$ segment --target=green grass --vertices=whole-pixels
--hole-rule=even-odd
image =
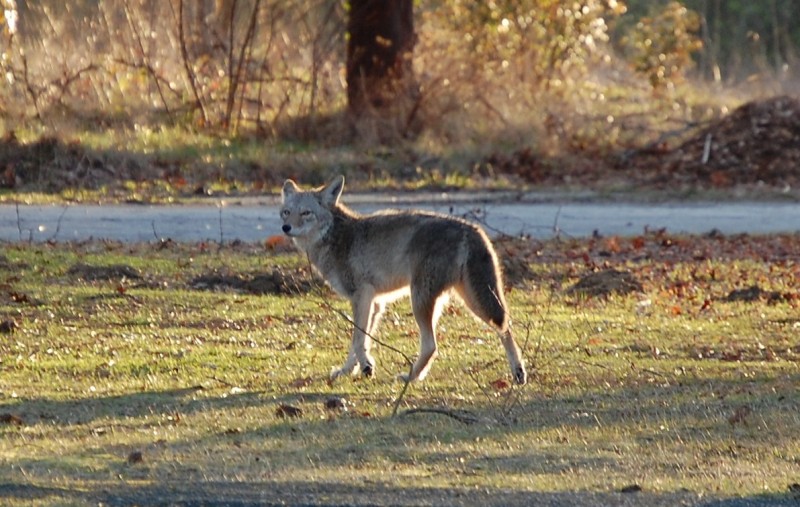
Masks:
[[[287,141],[270,141],[251,137],[228,138],[178,127],[138,127],[134,129],[121,128],[98,131],[86,129],[58,133],[54,147],[39,148],[37,141],[54,138],[47,131],[22,129],[16,132],[22,148],[16,148],[30,170],[36,170],[36,178],[23,178],[23,183],[12,189],[0,190],[0,203],[44,204],[70,202],[137,202],[160,203],[207,201],[209,196],[218,197],[260,196],[266,193],[277,193],[285,178],[294,178],[308,185],[322,184],[338,173],[348,176],[348,187],[356,191],[492,188],[507,189],[512,186],[506,177],[493,178],[491,182],[478,184],[467,169],[479,155],[475,153],[453,157],[427,157],[436,161],[436,167],[423,169],[416,166],[417,159],[426,157],[414,151],[410,145],[391,148],[336,145],[330,147]],[[84,164],[88,159],[104,169],[76,185],[66,183],[63,168]]]
[[[428,378],[405,392],[400,408],[464,410],[478,422],[469,425],[446,415],[424,412],[392,417],[393,406],[404,387],[394,377],[407,368],[402,355],[377,345],[378,374],[372,379],[345,379],[329,386],[326,374],[344,360],[350,325],[328,306],[347,312],[346,303],[323,288],[296,295],[257,295],[192,289],[192,278],[213,272],[244,274],[305,267],[299,255],[267,252],[259,245],[222,248],[92,243],[85,245],[2,245],[0,320],[13,320],[18,327],[0,339],[0,413],[21,418],[22,424],[0,423],[0,484],[38,488],[39,497],[15,496],[17,505],[61,505],[64,491],[101,491],[118,487],[215,482],[234,484],[384,484],[389,473],[394,487],[564,492],[569,491],[611,492],[634,483],[653,493],[689,492],[707,496],[785,495],[800,462],[800,414],[797,300],[725,303],[721,300],[728,291],[757,282],[765,289],[797,294],[796,265],[747,259],[662,262],[654,259],[622,262],[643,279],[644,293],[588,299],[567,295],[563,289],[588,270],[558,253],[587,245],[550,242],[537,248],[553,261],[532,263],[536,281],[515,288],[509,296],[518,340],[524,344],[532,375],[530,384],[522,389],[506,387],[507,365],[497,338],[456,304],[440,320],[441,352]],[[378,338],[413,357],[418,334],[407,301],[391,307]],[[78,262],[94,265],[126,264],[141,272],[142,279],[88,282],[68,272]],[[323,404],[332,395],[347,399],[347,412],[327,410]],[[283,418],[276,409],[283,403],[301,408],[301,417]],[[132,452],[142,452],[142,463],[127,462]],[[704,298],[714,302],[703,310]]]

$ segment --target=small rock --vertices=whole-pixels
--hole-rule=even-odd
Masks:
[[[608,269],[602,271],[590,273],[584,276],[574,285],[567,290],[567,293],[573,293],[586,296],[603,297],[615,293],[624,295],[633,292],[643,292],[642,284],[635,278],[633,274],[627,271],[619,271],[612,269]]]
[[[21,426],[24,424],[22,418],[14,414],[8,413],[0,414],[0,423]]]
[[[280,418],[294,418],[301,417],[303,413],[301,408],[286,404],[280,404],[276,410],[276,416]]]
[[[138,280],[142,278],[140,274],[133,268],[126,265],[95,266],[79,263],[72,266],[67,272],[68,275],[74,276],[82,279],[86,281],[105,281],[125,279],[134,280]]]
[[[335,397],[330,397],[325,401],[324,405],[327,410],[345,412],[348,410],[347,406],[347,402],[345,398],[337,396],[333,396]]]
[[[0,333],[5,334],[10,334],[16,331],[19,327],[17,323],[13,320],[6,320],[1,322],[0,323]]]
[[[136,464],[143,463],[144,459],[143,457],[143,453],[140,451],[134,451],[129,454],[127,458],[127,462],[130,464]]]

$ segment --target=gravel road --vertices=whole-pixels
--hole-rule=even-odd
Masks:
[[[377,203],[363,198],[351,206],[358,211],[367,212],[387,207],[403,208],[416,207],[476,219],[485,225],[491,233],[524,234],[543,239],[559,235],[567,237],[585,237],[594,234],[628,236],[638,235],[645,231],[665,228],[672,233],[704,234],[714,230],[724,234],[792,232],[800,231],[800,203],[730,202],[702,202],[653,204],[631,203],[531,202],[491,202],[439,196],[413,202],[384,199]],[[158,206],[133,204],[100,206],[86,205],[49,206],[33,205],[0,205],[0,241],[66,241],[92,239],[107,239],[128,242],[149,241],[169,238],[175,241],[260,241],[271,235],[279,234],[278,202],[274,198],[227,204]]]

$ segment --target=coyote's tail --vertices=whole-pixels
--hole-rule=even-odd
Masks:
[[[494,324],[502,332],[506,331],[508,324],[508,313],[504,295],[502,279],[496,254],[485,234],[479,233],[469,239],[468,252],[466,260],[464,284],[467,292],[467,303],[471,310],[484,321]]]

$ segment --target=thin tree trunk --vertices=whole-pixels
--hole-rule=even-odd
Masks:
[[[349,14],[346,76],[348,88],[348,110],[356,117],[370,113],[383,117],[401,115],[409,112],[416,88],[411,63],[411,58],[415,41],[413,22],[413,0],[351,0]]]

